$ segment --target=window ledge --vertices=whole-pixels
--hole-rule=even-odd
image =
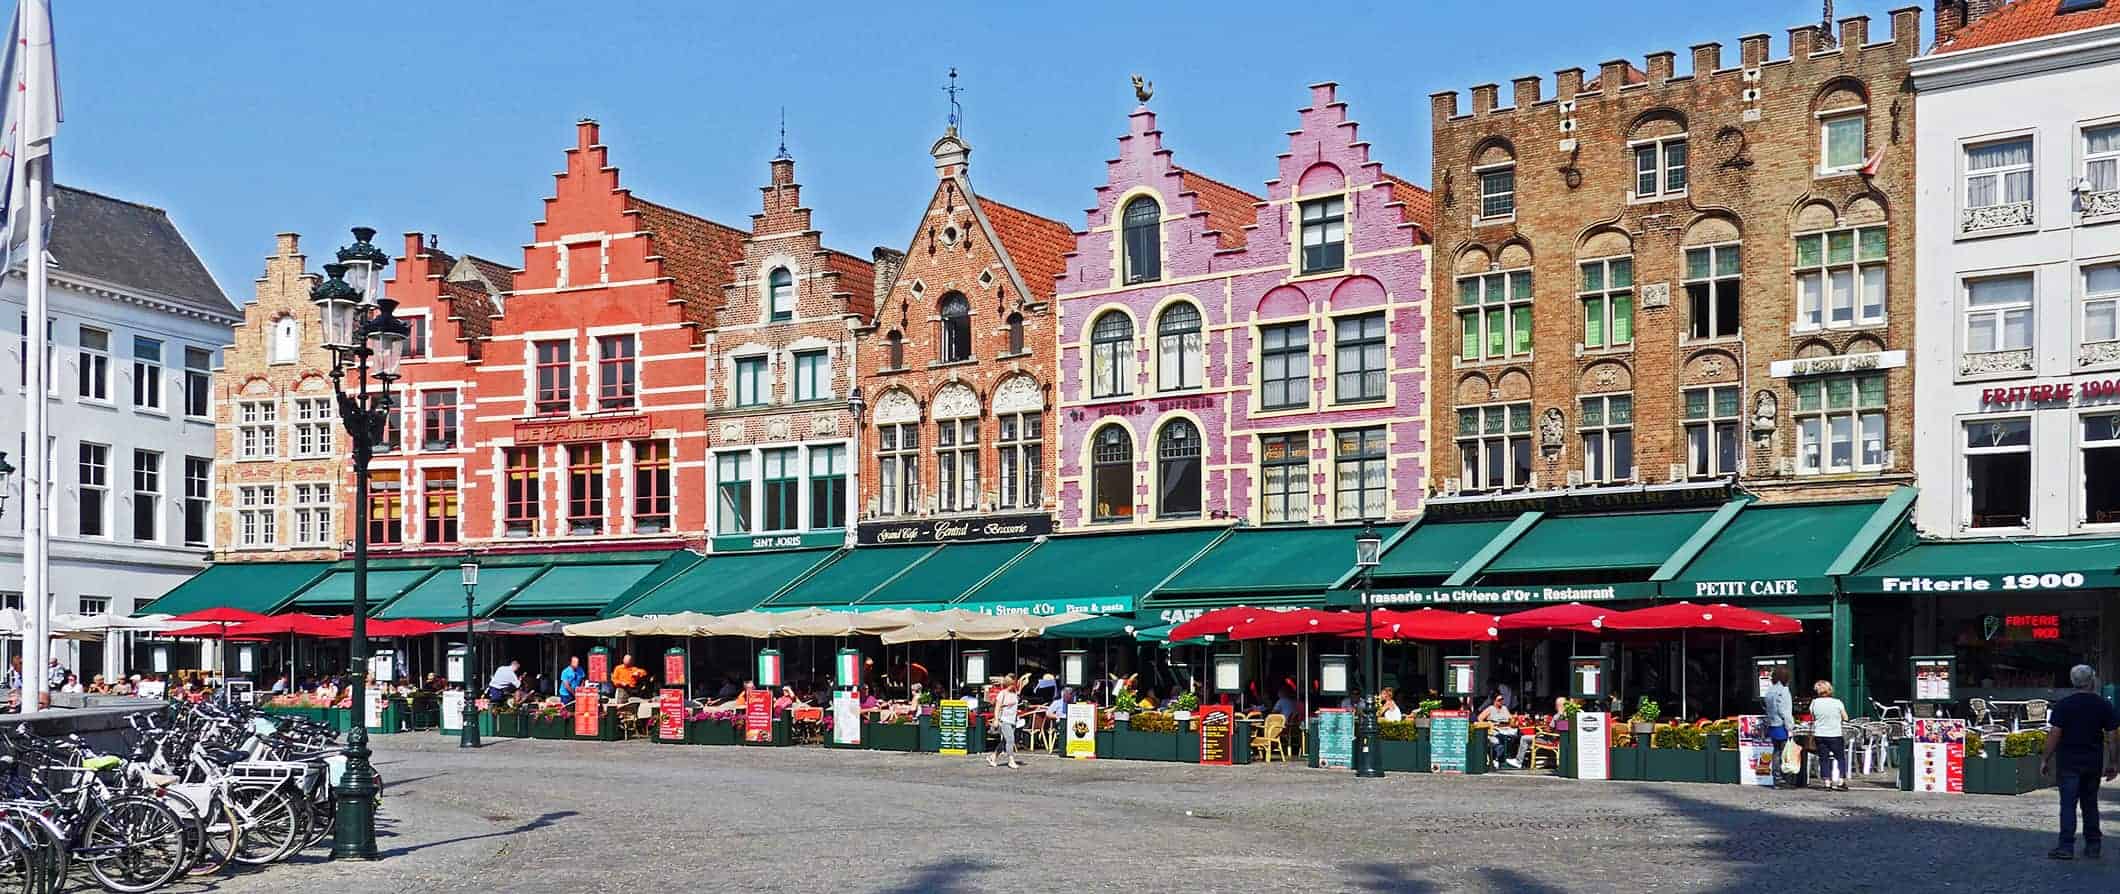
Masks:
[[[1513,212],[1506,215],[1487,217],[1489,216],[1474,216],[1473,225],[1477,227],[1511,224],[1515,222],[1516,216]]]
[[[1860,175],[1860,165],[1846,167],[1814,170],[1814,180],[1822,180],[1855,177]]]
[[[996,355],[995,360],[1007,360],[1028,358],[1034,356],[1034,352],[1026,350],[1018,352],[1006,352]]]
[[[1631,355],[1635,350],[1635,343],[1630,342],[1618,345],[1601,347],[1593,347],[1585,346],[1582,350],[1582,357],[1605,359]]]
[[[2079,369],[2102,368],[2120,363],[2120,341],[2107,341],[2081,344],[2077,350],[2076,364]]]
[[[2034,202],[2026,201],[1960,209],[1957,238],[1967,238],[2032,231],[2037,228],[2036,207]]]
[[[2022,349],[1960,354],[1958,362],[1958,376],[1961,380],[1970,379],[2005,378],[2029,375],[2035,371],[2035,353],[2029,348]]]
[[[115,403],[107,399],[101,399],[82,397],[77,400],[77,405],[88,407],[111,410],[115,411],[117,407]]]
[[[1889,318],[1872,321],[1862,321],[1847,323],[1830,323],[1815,325],[1792,324],[1789,330],[1789,336],[1796,337],[1832,333],[1848,333],[1887,329],[1889,325]]]
[[[1531,362],[1535,356],[1535,352],[1516,356],[1481,359],[1476,360],[1459,357],[1454,361],[1454,368],[1462,369],[1469,368],[1495,368]]]
[[[1652,205],[1666,202],[1686,200],[1689,196],[1689,192],[1683,191],[1660,193],[1644,196],[1629,192],[1628,205]]]
[[[1679,343],[1680,348],[1688,348],[1721,345],[1740,345],[1744,342],[1742,332],[1736,334],[1706,337],[1702,338],[1682,337]]]
[[[1335,397],[1328,405],[1329,408],[1350,407],[1366,407],[1385,403],[1389,400],[1388,396],[1376,396],[1378,397],[1355,398],[1351,399]]]
[[[980,362],[978,358],[973,357],[955,361],[935,361],[927,364],[926,368],[930,370],[955,367],[974,366]]]

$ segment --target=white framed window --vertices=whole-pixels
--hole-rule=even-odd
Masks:
[[[1202,441],[1199,430],[1189,419],[1177,418],[1164,423],[1156,438],[1157,459],[1156,470],[1157,495],[1156,514],[1158,518],[1193,518],[1201,515],[1202,497]]]
[[[897,516],[912,515],[918,513],[920,430],[918,423],[898,423],[877,425],[879,465],[879,514],[883,516]]]
[[[2081,342],[2087,344],[2120,340],[2120,263],[2107,263],[2082,267],[2083,308]]]
[[[274,321],[271,338],[270,363],[277,364],[295,363],[299,360],[300,344],[300,322],[292,316],[282,316]]]
[[[109,401],[109,350],[110,334],[105,330],[84,326],[79,328],[78,363],[78,396],[84,400]]]
[[[1042,481],[1042,413],[1030,412],[998,414],[997,419],[998,434],[997,445],[999,465],[999,509],[1035,508],[1041,503]]]
[[[1965,201],[1967,209],[1977,209],[2010,204],[2033,202],[2034,156],[2032,139],[2029,135],[1964,146]]]
[[[767,379],[767,357],[742,357],[735,360],[736,383],[735,405],[739,407],[760,406],[768,400],[770,388]]]
[[[1686,248],[1684,254],[1684,287],[1687,295],[1689,315],[1689,336],[1694,339],[1733,337],[1740,334],[1742,313],[1741,246],[1737,243]]]
[[[1580,398],[1579,430],[1583,451],[1583,471],[1585,481],[1591,483],[1611,483],[1631,481],[1635,475],[1631,395],[1600,395]]]
[[[828,352],[822,350],[795,352],[794,362],[796,377],[794,398],[798,401],[814,401],[832,398]]]
[[[276,515],[277,493],[275,486],[243,486],[238,488],[238,506],[237,510],[238,544],[246,548],[268,548],[277,545]]]
[[[1480,201],[1480,217],[1485,219],[1510,217],[1515,212],[1515,169],[1512,163],[1474,170],[1478,181]]]
[[[716,459],[716,477],[717,535],[748,534],[752,530],[753,512],[753,457],[748,451],[717,454]]]
[[[1385,400],[1390,362],[1387,357],[1387,326],[1385,312],[1378,312],[1342,317],[1334,319],[1334,401],[1341,403]]]
[[[1460,453],[1461,487],[1467,491],[1516,489],[1530,486],[1532,473],[1531,432],[1531,403],[1515,403],[1459,407],[1457,441]]]
[[[2032,273],[2025,272],[1965,280],[1965,351],[1970,354],[2029,349],[2031,345],[2034,309],[2035,280]]]
[[[1964,442],[1963,453],[1966,509],[1962,521],[1968,529],[2023,528],[2028,526],[2030,517],[2032,469],[2032,437],[2029,417],[2005,417],[1964,422]]]
[[[1470,362],[1496,360],[1530,355],[1532,348],[1532,273],[1528,269],[1459,277],[1457,310],[1461,333],[1461,359]]]
[[[1820,114],[1821,173],[1833,173],[1853,170],[1861,167],[1866,159],[1866,110],[1861,108]]]
[[[81,595],[79,599],[79,613],[85,615],[101,615],[110,613],[111,598],[106,596],[97,596]]]
[[[2120,122],[2089,126],[2083,129],[2083,149],[2084,179],[2088,182],[2090,194],[2120,192]]]
[[[163,455],[158,451],[134,449],[132,457],[132,536],[134,540],[144,542],[161,542],[163,525],[162,519],[163,495],[162,485]]]
[[[1157,325],[1157,390],[1162,391],[1196,389],[1202,386],[1204,345],[1202,319],[1199,309],[1193,304],[1181,302],[1167,307],[1159,317]]]
[[[333,544],[333,485],[329,483],[295,483],[293,489],[294,545],[306,547],[327,547]]]
[[[1306,432],[1260,435],[1261,477],[1261,521],[1265,524],[1307,523],[1311,515],[1310,497],[1309,436]]]
[[[1689,477],[1723,477],[1741,472],[1742,450],[1740,427],[1741,399],[1739,386],[1731,385],[1687,389],[1683,392],[1684,426],[1686,436]]]
[[[1886,424],[1886,377],[1883,372],[1848,375],[1832,375],[1793,380],[1798,449],[1796,468],[1799,475],[1808,475],[1882,470],[1885,464]]]
[[[768,292],[771,321],[784,321],[793,319],[795,308],[795,289],[792,275],[786,267],[778,267],[771,271],[768,278]]]
[[[1267,324],[1259,328],[1261,373],[1260,378],[1260,407],[1270,411],[1308,406],[1311,387],[1311,369],[1309,351],[1310,331],[1307,323]]]
[[[183,537],[185,546],[204,546],[209,544],[212,526],[212,504],[211,493],[212,459],[205,457],[186,456],[184,463]]]
[[[163,410],[163,340],[141,336],[135,336],[133,340],[133,402],[136,409]]]
[[[2120,413],[2100,412],[2081,416],[2080,465],[2082,480],[2079,520],[2085,524],[2120,524]]]
[[[975,418],[936,421],[936,457],[938,477],[938,511],[974,511],[979,508],[979,421]]]
[[[1688,166],[1688,143],[1684,136],[1680,135],[1649,142],[1638,143],[1633,146],[1635,177],[1633,197],[1637,199],[1664,198],[1684,195],[1687,190]]]
[[[294,458],[318,458],[332,455],[335,446],[332,428],[332,397],[297,398],[292,401],[294,412]]]
[[[278,426],[277,402],[271,400],[256,401],[241,401],[238,405],[238,455],[240,459],[251,460],[277,458],[278,452],[277,442]]]
[[[1580,282],[1578,296],[1583,308],[1585,349],[1597,349],[1626,346],[1632,344],[1634,317],[1633,276],[1631,257],[1615,257],[1579,262]]]
[[[1093,325],[1091,335],[1091,398],[1104,398],[1131,395],[1134,383],[1133,323],[1126,313],[1111,309],[1098,316]]]
[[[1887,271],[1887,228],[1878,226],[1834,230],[1797,236],[1795,273],[1798,297],[1797,329],[1810,329],[1883,324],[1886,315]]]
[[[1389,459],[1385,426],[1364,427],[1334,431],[1335,518],[1340,521],[1383,519],[1388,513]]]
[[[111,537],[109,482],[110,446],[81,441],[78,451],[77,479],[79,498],[77,532],[82,537]]]

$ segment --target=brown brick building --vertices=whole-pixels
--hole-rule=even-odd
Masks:
[[[892,282],[894,257],[879,257],[877,294],[883,295],[860,339],[859,376],[869,408],[861,446],[861,539],[870,543],[926,539],[924,520],[989,513],[1016,516],[1027,528],[996,533],[1034,533],[1050,529],[1057,430],[1053,418],[1055,283],[1075,239],[1066,225],[975,194],[966,169],[970,148],[952,128],[931,148],[939,181]]]
[[[1473,87],[1469,113],[1452,91],[1433,95],[1436,215],[1434,484],[1444,491],[1481,492],[1731,478],[1770,499],[1863,493],[1909,480],[1912,464],[1911,380],[1905,353],[1913,348],[1913,102],[1907,86],[1908,60],[1920,51],[1919,9],[1894,10],[1887,39],[1872,43],[1866,18],[1842,19],[1834,36],[1813,25],[1789,29],[1788,56],[1770,59],[1768,35],[1743,36],[1734,61],[1714,42],[1692,47],[1692,72],[1678,76],[1673,51],[1652,52],[1641,69],[1623,60],[1607,61],[1587,84],[1582,69],[1561,70],[1549,95],[1535,76],[1513,80],[1513,104],[1500,107],[1496,84]]]

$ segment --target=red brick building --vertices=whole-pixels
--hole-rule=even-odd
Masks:
[[[952,538],[936,535],[936,520],[1001,515],[1010,519],[993,527],[996,534],[1019,535],[1050,530],[1057,429],[1052,421],[1057,277],[1075,240],[1067,225],[977,195],[968,174],[969,147],[952,127],[931,148],[939,181],[893,278],[888,263],[878,264],[881,299],[860,335],[858,374],[869,407],[861,445],[861,541],[900,542]]]

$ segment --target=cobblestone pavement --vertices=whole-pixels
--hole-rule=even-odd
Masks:
[[[543,892],[756,891],[791,892],[1156,891],[1881,891],[2120,890],[2120,851],[2101,861],[2049,862],[2057,802],[2051,790],[2018,797],[1918,795],[1887,790],[1777,792],[1723,785],[1588,783],[1533,776],[1438,777],[1399,773],[1379,782],[1295,766],[1214,767],[1030,757],[1022,770],[988,769],[980,759],[847,751],[501,740],[468,754],[436,734],[378,737],[378,765],[389,781],[379,863],[335,864],[315,860],[177,888],[181,891]],[[2120,796],[2107,790],[2106,813],[2120,823]]]

